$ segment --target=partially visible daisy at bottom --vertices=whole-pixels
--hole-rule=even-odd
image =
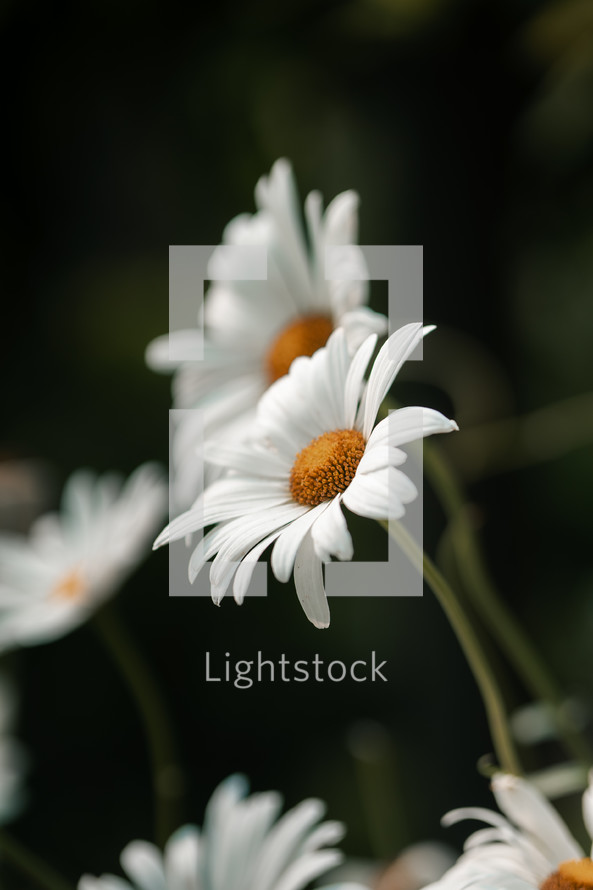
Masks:
[[[28,536],[0,534],[0,651],[20,646],[41,643],[59,638],[83,622],[105,599],[114,594],[129,574],[149,551],[149,543],[167,509],[167,486],[161,469],[155,464],[143,464],[124,482],[114,474],[99,476],[87,470],[76,471],[70,478],[64,489],[60,513],[47,514],[35,522]]]
[[[407,505],[418,496],[416,487],[400,468],[407,456],[399,447],[432,434],[457,430],[457,424],[433,409],[417,407],[400,408],[375,426],[377,413],[398,372],[428,330],[419,323],[404,326],[393,334],[379,351],[366,384],[364,378],[378,337],[369,336],[351,357],[343,330],[339,328],[313,356],[296,358],[287,375],[272,385],[259,402],[257,420],[249,442],[219,444],[205,455],[231,472],[205,489],[192,508],[173,521],[156,539],[155,548],[213,524],[217,525],[199,542],[189,561],[189,577],[192,582],[209,559],[215,556],[210,571],[211,593],[218,605],[232,582],[235,601],[242,603],[256,563],[267,547],[273,544],[271,568],[278,581],[287,582],[293,573],[298,597],[309,620],[320,628],[329,626],[329,610],[323,582],[322,565],[332,559],[352,560],[353,544],[341,506],[370,519],[401,519]]]
[[[279,818],[283,798],[275,791],[247,796],[248,785],[244,776],[232,775],[216,789],[207,806],[203,829],[188,824],[171,836],[163,853],[153,844],[134,840],[123,849],[120,859],[127,880],[111,875],[96,877],[85,875],[79,881],[78,890],[204,890],[299,890],[337,865],[343,856],[333,845],[341,841],[345,830],[341,823],[332,821],[321,822],[326,806],[318,799],[307,799]],[[354,884],[342,884],[339,890],[358,890]]]
[[[431,890],[478,890],[551,890],[586,890],[593,887],[593,863],[590,850],[583,850],[549,801],[529,782],[515,776],[500,773],[493,778],[492,789],[502,814],[482,808],[466,808],[453,811],[445,817],[444,824],[452,824],[463,819],[475,819],[488,825],[470,836],[466,842],[464,853],[453,868],[438,882],[431,885]],[[583,799],[583,817],[589,837],[593,839],[593,772]]]

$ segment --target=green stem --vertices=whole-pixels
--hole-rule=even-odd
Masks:
[[[381,524],[397,542],[413,564],[422,566],[425,579],[440,603],[458,639],[481,693],[485,707],[493,741],[500,766],[504,771],[520,775],[521,769],[509,727],[504,702],[494,675],[485,657],[472,626],[451,587],[431,560],[423,551],[401,523],[381,521]]]
[[[446,460],[439,451],[428,443],[424,443],[424,471],[440,501],[451,525],[451,534],[463,585],[482,619],[533,697],[551,704],[557,729],[568,751],[579,760],[589,765],[592,761],[592,754],[586,740],[573,726],[569,716],[563,708],[565,697],[533,645],[499,595],[489,577],[468,509],[454,475]]]
[[[0,851],[5,858],[23,873],[27,875],[41,887],[51,890],[73,890],[73,886],[36,855],[30,851],[11,836],[0,830]]]
[[[155,808],[155,835],[158,844],[162,847],[174,829],[178,827],[177,809],[179,795],[180,774],[174,741],[171,733],[168,713],[159,689],[146,663],[136,648],[120,619],[113,603],[109,603],[95,615],[94,622],[103,642],[121,673],[136,703],[144,726],[151,762]]]

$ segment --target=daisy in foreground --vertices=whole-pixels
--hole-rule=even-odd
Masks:
[[[113,594],[144,556],[152,536],[167,508],[167,487],[161,471],[155,464],[145,464],[138,468],[124,484],[116,475],[97,476],[89,471],[78,471],[71,476],[64,489],[61,513],[44,515],[35,522],[28,537],[5,534],[0,535],[0,651],[22,645],[36,644],[59,638],[86,620],[102,601]]]
[[[209,438],[235,436],[252,420],[257,401],[271,383],[286,374],[294,357],[312,354],[325,343],[335,326],[345,327],[349,344],[353,350],[372,332],[386,333],[388,319],[368,308],[368,272],[361,252],[353,247],[336,262],[330,282],[325,277],[325,250],[329,245],[354,245],[358,235],[358,196],[353,190],[340,193],[324,211],[320,193],[311,191],[305,202],[306,233],[303,227],[297,191],[291,167],[287,160],[279,160],[255,188],[256,214],[242,214],[231,221],[225,229],[222,248],[214,252],[208,272],[215,279],[209,287],[200,317],[204,329],[186,330],[159,338],[149,344],[146,356],[148,365],[157,371],[174,371],[174,408],[201,408],[201,417],[183,417],[174,441],[173,461],[177,479],[174,489],[181,507],[187,507],[198,493],[201,470],[195,459],[202,429]],[[263,281],[238,281],[244,276],[224,249],[230,246],[267,248],[267,279]],[[182,362],[170,360],[170,346],[181,346],[185,354],[195,354],[196,361]]]
[[[194,826],[185,826],[171,836],[163,853],[154,845],[141,841],[131,842],[121,853],[121,865],[130,882],[109,874],[96,878],[86,875],[79,880],[78,890],[247,890],[300,890],[343,860],[340,851],[327,846],[340,842],[345,832],[340,822],[320,822],[325,810],[324,804],[318,799],[307,799],[278,819],[283,800],[276,791],[247,796],[248,786],[243,776],[235,775],[225,780],[215,791],[207,807],[203,831]],[[343,886],[357,890],[352,884]],[[338,884],[331,890],[339,890]]]
[[[497,774],[492,781],[492,790],[503,814],[480,808],[466,808],[453,811],[445,817],[444,824],[452,824],[463,819],[476,819],[489,825],[470,836],[466,842],[464,853],[453,868],[438,882],[431,885],[431,890],[481,890],[486,887],[490,890],[586,890],[593,887],[593,861],[571,835],[566,825],[546,798],[527,781],[508,774]],[[589,835],[593,839],[593,774],[583,798],[583,819]]]
[[[405,325],[391,336],[379,352],[366,383],[363,378],[376,344],[376,335],[369,336],[351,358],[344,331],[339,328],[313,357],[302,357],[293,362],[289,374],[275,383],[260,400],[256,426],[249,443],[217,444],[206,456],[231,470],[226,477],[209,485],[191,509],[176,519],[157,537],[155,548],[210,525],[218,523],[200,542],[190,558],[189,575],[192,582],[208,559],[216,555],[210,570],[211,592],[218,605],[232,582],[236,602],[244,599],[256,562],[272,543],[271,568],[278,579],[286,583],[293,572],[297,594],[309,620],[321,628],[329,626],[329,611],[323,583],[322,565],[333,557],[343,560],[353,559],[353,544],[341,506],[370,519],[401,519],[406,505],[418,496],[415,486],[399,467],[407,457],[401,446],[431,434],[456,430],[457,424],[429,408],[401,408],[375,426],[379,409],[399,370],[426,332],[420,323]]]

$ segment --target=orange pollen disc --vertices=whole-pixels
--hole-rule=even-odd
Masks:
[[[76,570],[72,570],[56,584],[51,593],[52,598],[72,601],[81,599],[85,591],[85,586],[81,573]]]
[[[333,330],[332,320],[327,316],[319,313],[298,318],[283,329],[273,342],[268,351],[265,358],[266,372],[270,383],[287,374],[293,360],[300,356],[310,356],[320,348],[324,346]]]
[[[314,506],[332,498],[346,490],[353,478],[365,450],[365,439],[359,431],[349,429],[326,432],[313,441],[297,454],[290,475],[290,491],[293,499],[301,505]]]
[[[591,890],[593,887],[593,862],[590,857],[585,859],[567,861],[560,864],[556,872],[549,876],[541,886],[541,890]]]

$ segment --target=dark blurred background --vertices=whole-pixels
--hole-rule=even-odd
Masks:
[[[55,484],[45,507],[55,504],[64,478],[78,466],[129,471],[148,458],[167,462],[169,380],[148,371],[143,350],[168,325],[168,244],[216,244],[228,219],[253,208],[253,187],[279,155],[292,159],[302,196],[319,187],[327,200],[348,187],[361,193],[361,244],[424,244],[425,319],[440,326],[425,347],[425,362],[408,369],[399,393],[452,413],[463,431],[442,446],[469,488],[492,576],[570,694],[593,698],[593,572],[591,567],[593,264],[593,5],[586,0],[549,3],[534,0],[353,0],[349,2],[222,2],[190,11],[175,3],[2,4],[3,149],[2,235],[4,276],[2,457],[45,460]],[[486,782],[475,769],[479,757],[492,750],[480,699],[453,635],[429,590],[422,599],[333,600],[331,630],[318,632],[305,620],[291,585],[269,584],[270,596],[216,609],[207,599],[168,599],[166,551],[151,555],[120,595],[118,606],[168,698],[184,767],[182,819],[201,822],[205,802],[219,780],[236,769],[248,773],[256,790],[279,788],[291,805],[309,794],[327,799],[331,816],[349,823],[346,851],[355,856],[393,855],[407,842],[432,837],[459,842],[466,829],[442,831],[438,819],[451,806],[490,802]],[[152,836],[149,766],[137,713],[90,624],[59,641],[4,658],[22,694],[18,734],[30,752],[29,803],[12,832],[71,877],[116,870],[119,851],[131,838]],[[244,690],[204,682],[204,651],[222,655],[336,659],[388,658],[389,684],[267,684]],[[352,732],[371,719],[386,731],[364,730],[384,780],[378,782],[353,756]],[[436,498],[426,490],[425,543],[433,554],[446,524]],[[512,419],[560,402],[561,408],[545,414],[517,439]],[[368,554],[376,530],[356,525],[356,553]],[[508,675],[510,700],[526,701],[523,688]],[[2,887],[25,886],[7,869]]]

